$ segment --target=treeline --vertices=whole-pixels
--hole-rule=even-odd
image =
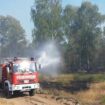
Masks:
[[[25,50],[27,46],[27,42],[26,38],[25,31],[22,27],[19,21],[14,18],[15,17],[9,16],[0,16],[0,58],[10,57],[19,56],[23,56],[25,54]]]
[[[28,40],[26,40],[26,35],[24,29],[22,28],[20,23],[14,18],[10,16],[4,17],[5,16],[0,16],[0,57],[21,56],[30,56],[34,53],[33,49],[37,50],[38,48],[42,47],[43,44],[49,41],[54,41],[58,47],[61,53],[64,60],[65,66],[67,71],[71,70],[76,71],[81,70],[90,71],[101,70],[105,71],[105,33],[105,15],[104,15],[100,12],[99,11],[98,6],[86,1],[82,2],[81,6],[76,7],[71,5],[67,5],[63,8],[61,0],[35,0],[35,1],[31,9],[31,14],[32,20],[34,24],[34,28],[32,32],[32,43],[28,43]]]
[[[33,44],[37,45],[35,46],[40,46],[45,42],[49,40],[53,40],[56,41],[57,45],[58,45],[64,59],[65,63],[65,67],[69,70],[77,71],[78,70],[88,70],[86,71],[95,70],[104,70],[105,68],[105,26],[105,15],[102,14],[99,10],[98,6],[93,4],[92,3],[87,1],[83,2],[82,2],[81,6],[76,7],[71,5],[67,5],[64,7],[62,7],[62,3],[61,0],[35,0],[35,2],[31,10],[31,14],[34,25],[33,34],[32,32],[33,40]]]

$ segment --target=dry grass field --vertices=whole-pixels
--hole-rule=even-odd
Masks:
[[[66,97],[70,97],[74,98],[79,101],[82,105],[105,105],[105,75],[104,73],[96,74],[79,73],[74,73],[76,74],[62,74],[58,76],[54,77],[48,76],[50,77],[46,76],[42,76],[41,79],[41,83],[43,90],[46,94],[54,94],[54,96],[59,95],[57,96],[63,97],[61,96]]]

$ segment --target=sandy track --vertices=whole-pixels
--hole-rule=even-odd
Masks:
[[[0,91],[0,105],[79,105],[81,104],[77,104],[79,103],[74,99],[70,97],[63,98],[65,97],[62,96],[61,98],[61,96],[44,94],[36,94],[33,96],[29,96],[29,94],[28,93],[22,94],[18,94],[9,99],[7,99],[4,95],[3,91],[1,89]]]
[[[55,98],[53,97],[55,96],[40,94],[36,94],[36,95],[31,97],[26,94],[22,95],[18,95],[13,97],[9,99],[7,99],[2,95],[1,94],[0,101],[0,105],[80,105],[73,100],[69,99],[61,99],[58,97],[60,100],[59,100]]]
[[[10,99],[6,99],[5,97],[1,97],[0,100],[0,105],[62,105],[60,103],[50,97],[51,96],[45,95],[40,95],[36,94],[36,95],[31,97],[27,95],[19,96],[14,97]]]

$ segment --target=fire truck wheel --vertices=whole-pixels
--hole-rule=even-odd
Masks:
[[[8,88],[9,87],[5,87],[5,94],[6,98],[11,98],[12,95]]]
[[[30,96],[34,96],[35,94],[35,90],[30,90],[29,93]]]

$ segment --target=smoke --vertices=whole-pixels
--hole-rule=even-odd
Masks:
[[[60,71],[60,68],[62,63],[62,59],[61,54],[55,42],[49,42],[45,44],[42,49],[39,53],[40,53],[40,56],[38,60],[38,63],[41,64],[41,72],[45,74],[49,74],[53,76],[53,75],[57,75]]]

